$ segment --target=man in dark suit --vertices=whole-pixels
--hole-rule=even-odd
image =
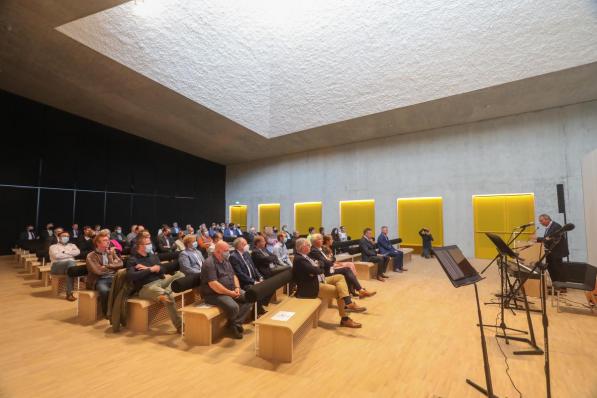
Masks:
[[[325,277],[323,266],[308,256],[311,250],[311,245],[309,241],[303,237],[297,240],[292,270],[293,274],[293,278],[297,286],[296,298],[315,298],[319,297],[325,300],[333,298],[337,299],[338,310],[341,317],[340,327],[359,328],[363,325],[354,321],[346,315],[346,309],[347,307],[356,312],[362,312],[361,307],[357,306],[351,299],[345,279],[342,275],[336,275]]]
[[[394,272],[400,272],[407,271],[409,270],[403,267],[403,252],[393,247],[388,236],[388,227],[384,225],[381,229],[381,232],[377,240],[378,245],[380,254],[386,257],[393,258]]]
[[[378,255],[374,244],[372,240],[372,232],[371,228],[366,228],[363,233],[363,235],[359,242],[359,246],[361,251],[362,257],[362,261],[367,262],[371,262],[377,264],[377,274],[376,279],[380,281],[385,282],[385,278],[389,278],[385,274],[389,260],[388,257]]]
[[[70,236],[73,241],[78,239],[80,237],[80,233],[78,224],[74,223],[76,224],[72,224],[71,235],[72,236]]]
[[[47,242],[48,241],[54,236],[54,226],[51,222],[47,224],[46,229],[41,231],[40,233],[40,237],[42,240]]]
[[[563,258],[569,255],[569,250],[565,234],[557,237],[553,235],[563,227],[556,222],[552,220],[550,216],[546,214],[541,214],[539,217],[539,222],[545,229],[544,238],[538,238],[536,241],[543,242],[546,249],[551,251],[546,257],[547,267],[552,281],[565,281],[566,277],[565,271],[563,263]]]
[[[86,256],[90,252],[94,250],[93,239],[94,233],[93,229],[89,226],[84,226],[83,231],[83,235],[81,235],[79,239],[75,242],[78,247],[83,255]]]
[[[19,239],[22,240],[33,240],[37,239],[37,237],[35,233],[35,230],[33,225],[27,225],[26,230],[19,235]]]
[[[279,261],[278,256],[276,256],[265,249],[266,243],[265,238],[261,236],[256,236],[253,243],[254,245],[251,256],[253,263],[264,279],[267,279],[276,273],[281,268],[290,268]]]
[[[254,264],[248,250],[249,246],[247,242],[244,238],[241,237],[234,240],[233,245],[235,250],[231,252],[229,260],[240,283],[241,288],[246,291],[252,286],[265,280]],[[258,302],[257,303],[258,316],[266,313],[264,306],[267,306],[271,299],[271,295]]]
[[[157,237],[158,245],[158,252],[163,253],[171,252],[175,250],[174,243],[172,238],[170,229],[166,226],[166,227],[162,228],[162,233]]]

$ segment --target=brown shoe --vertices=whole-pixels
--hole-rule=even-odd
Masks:
[[[364,289],[360,291],[359,292],[359,298],[363,298],[370,297],[374,296],[376,293],[376,291],[374,291],[370,292]]]
[[[385,279],[381,276],[377,276],[376,278],[378,281],[385,282]]]
[[[77,300],[74,295],[70,294],[72,295],[67,295],[66,298],[66,300],[72,302]]]
[[[408,271],[408,269],[406,268],[402,268],[402,271]]]
[[[361,313],[366,311],[366,307],[362,307],[357,305],[357,304],[353,302],[350,304],[345,306],[346,311],[350,312]]]
[[[348,318],[344,320],[341,320],[340,325],[341,327],[356,328],[361,328],[362,326],[361,324],[354,321],[350,318]]]

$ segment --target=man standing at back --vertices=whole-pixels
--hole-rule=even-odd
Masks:
[[[400,273],[408,270],[403,267],[403,252],[393,247],[388,236],[388,226],[382,226],[380,234],[377,241],[379,249],[379,251],[382,256],[389,257],[393,258],[394,271]]]
[[[240,287],[240,283],[229,260],[230,255],[228,243],[222,240],[216,243],[213,254],[203,264],[201,272],[201,295],[204,299],[206,303],[216,306],[224,312],[228,320],[228,327],[232,335],[236,339],[242,339],[243,335],[243,330],[242,323],[247,316],[251,309],[252,304],[244,302],[244,292]]]

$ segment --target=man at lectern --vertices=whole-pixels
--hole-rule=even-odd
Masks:
[[[542,242],[547,249],[551,250],[550,254],[546,256],[547,267],[552,281],[565,281],[566,277],[563,262],[563,258],[569,255],[569,250],[565,234],[561,235],[561,239],[554,236],[555,233],[561,230],[562,226],[556,222],[552,220],[550,216],[546,214],[541,214],[538,219],[540,224],[546,229],[543,237],[538,237],[536,241]]]

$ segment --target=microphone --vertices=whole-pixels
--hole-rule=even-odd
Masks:
[[[534,226],[535,224],[534,222],[530,222],[528,223],[515,228],[516,229],[524,229],[528,227]]]

